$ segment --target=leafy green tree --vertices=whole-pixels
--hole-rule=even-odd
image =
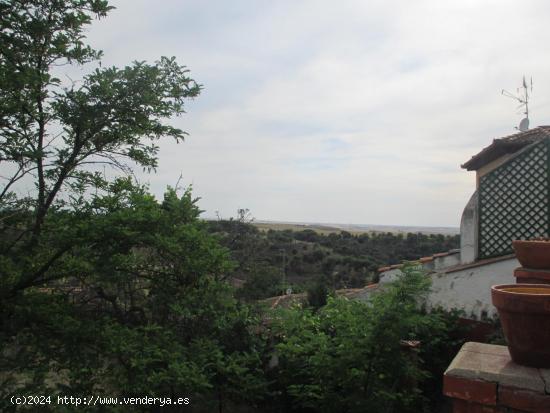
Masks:
[[[246,281],[242,287],[237,292],[238,296],[250,301],[254,300],[258,300],[263,298],[276,296],[281,294],[281,269],[272,266],[259,264],[261,265],[254,266],[246,275]]]
[[[68,211],[53,214],[50,218],[58,227],[67,228],[57,236],[69,236],[76,247],[57,260],[51,269],[57,280],[39,288],[30,288],[4,303],[2,341],[8,355],[2,362],[3,392],[9,392],[21,385],[20,377],[26,378],[22,389],[56,394],[100,391],[104,394],[165,396],[178,395],[184,390],[205,404],[239,398],[237,389],[264,385],[257,352],[250,349],[262,347],[253,331],[257,321],[247,308],[237,302],[231,289],[218,279],[231,268],[226,251],[206,231],[204,222],[198,220],[199,210],[189,191],[179,198],[173,189],[168,191],[163,202],[159,203],[142,188],[133,186],[129,179],[112,182],[109,194],[95,197],[78,212]],[[252,400],[257,392],[247,392],[248,402]],[[45,226],[44,237],[51,231]]]
[[[8,394],[15,391],[39,394],[83,394],[177,396],[184,394],[221,408],[229,400],[253,402],[263,384],[256,349],[262,346],[254,332],[257,322],[250,310],[235,300],[232,289],[220,281],[233,267],[228,254],[199,219],[200,211],[189,189],[180,194],[170,187],[161,203],[132,178],[132,165],[153,170],[157,164],[157,140],[167,136],[180,141],[186,134],[166,121],[183,113],[185,100],[197,96],[201,88],[173,58],[162,58],[154,64],[136,62],[124,68],[99,66],[80,81],[65,84],[52,73],[67,64],[92,65],[102,55],[84,43],[84,31],[95,16],[104,18],[112,7],[104,0],[17,0],[0,2],[0,166],[8,175],[0,190],[0,394],[0,410],[14,409],[6,402]],[[112,168],[112,173],[98,173],[100,165]],[[237,388],[247,392],[239,396]]]
[[[330,292],[331,292],[327,284],[328,284],[326,277],[321,277],[312,284],[307,290],[307,297],[308,303],[313,309],[318,309],[326,305]]]
[[[44,243],[52,244],[42,236],[45,226],[50,225],[48,212],[79,208],[85,195],[95,191],[109,191],[109,183],[97,169],[97,165],[107,165],[127,174],[132,172],[127,160],[147,169],[154,168],[157,162],[155,141],[168,135],[180,141],[186,133],[162,121],[182,113],[185,99],[197,96],[201,88],[188,76],[187,70],[176,63],[174,58],[162,58],[155,64],[136,62],[122,69],[98,67],[79,82],[66,85],[52,73],[55,67],[70,64],[84,65],[98,60],[102,54],[84,43],[83,31],[94,16],[103,17],[113,8],[104,0],[36,0],[0,2],[0,167],[11,172],[0,191],[0,204],[4,237],[0,250],[11,269],[9,277],[2,277],[2,297],[10,297],[29,287],[40,285],[54,276],[49,270],[59,258],[73,248],[70,242],[48,248],[47,254],[41,250]],[[18,183],[31,183],[35,185],[27,197],[19,198],[14,190]],[[32,263],[25,261],[29,251],[35,252]]]

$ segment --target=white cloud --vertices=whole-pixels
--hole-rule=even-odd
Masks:
[[[159,172],[148,177],[155,192],[160,194],[166,185],[175,183],[181,171],[188,182],[193,182],[202,206],[211,217],[217,209],[225,216],[234,214],[237,207],[248,207],[257,218],[302,221],[426,225],[458,225],[462,209],[474,188],[474,175],[461,170],[458,166],[497,136],[512,133],[521,116],[515,114],[515,103],[499,95],[502,88],[514,90],[524,73],[535,78],[532,124],[547,124],[550,107],[550,58],[544,49],[550,38],[546,25],[550,4],[543,1],[340,1],[175,1],[116,1],[117,10],[89,30],[92,43],[105,50],[105,62],[120,65],[135,59],[153,60],[162,55],[175,55],[205,87],[203,94],[189,105],[189,114],[174,121],[192,134],[184,144],[162,143]]]

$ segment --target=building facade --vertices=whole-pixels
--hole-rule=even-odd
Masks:
[[[465,163],[462,168],[476,172],[476,189],[464,209],[461,220],[460,233],[460,249],[420,259],[421,264],[431,275],[433,282],[427,305],[448,309],[459,308],[465,311],[467,317],[475,319],[493,318],[497,310],[491,305],[490,286],[497,284],[515,283],[514,270],[520,266],[513,253],[512,243],[513,239],[529,239],[550,236],[550,126],[542,126],[523,132],[497,139]],[[399,273],[399,266],[380,268],[380,284],[391,282]]]

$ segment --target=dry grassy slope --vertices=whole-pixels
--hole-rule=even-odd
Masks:
[[[345,231],[355,235],[366,233],[385,233],[389,232],[395,234],[419,233],[426,234],[431,234],[454,235],[459,233],[459,229],[452,227],[429,227],[407,226],[373,225],[333,224],[316,224],[294,223],[259,221],[253,221],[252,224],[261,230],[266,231],[270,229],[275,230],[287,230],[300,231],[308,229],[316,231],[318,233],[326,235],[330,233],[335,233]]]
[[[262,231],[275,230],[285,230],[300,231],[308,229],[316,231],[318,233],[326,235],[330,233],[341,232],[344,230],[353,234],[371,233],[376,231],[356,229],[349,230],[331,226],[318,224],[309,224],[287,223],[278,223],[256,222],[252,222],[252,224]]]

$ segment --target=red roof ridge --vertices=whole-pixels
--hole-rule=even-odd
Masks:
[[[460,167],[469,170],[476,170],[487,163],[507,153],[512,153],[526,146],[542,139],[550,137],[550,125],[542,125],[529,130],[516,133],[499,138],[494,138],[491,144],[485,147],[479,152],[473,156]]]
[[[430,262],[437,258],[441,258],[455,253],[458,253],[460,251],[457,249],[453,249],[446,252],[436,253],[430,256],[422,257],[415,260],[410,261],[412,262],[416,262],[425,263]],[[394,269],[400,268],[404,265],[402,264],[395,264],[393,265],[380,267],[377,271],[380,272],[385,272]]]

